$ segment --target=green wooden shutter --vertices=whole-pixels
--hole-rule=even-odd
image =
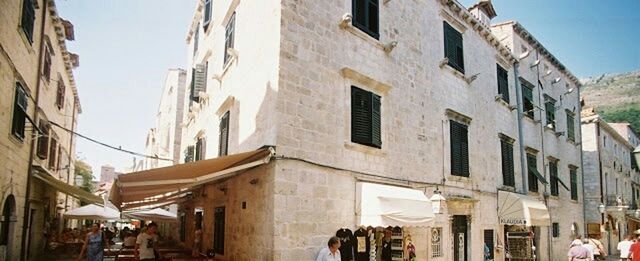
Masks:
[[[450,121],[450,125],[451,167],[451,174],[456,176],[460,176],[469,177],[469,160],[468,151],[467,130],[467,126],[454,121]]]
[[[503,185],[508,186],[514,187],[515,185],[514,169],[513,154],[513,145],[505,140],[501,140],[501,147],[502,163]]]
[[[464,73],[464,60],[463,41],[462,34],[446,22],[443,22],[444,30],[445,56],[445,57],[449,59],[449,65],[463,73]]]
[[[574,200],[578,200],[578,196],[577,177],[577,170],[573,168],[570,168],[570,183],[571,199]]]
[[[531,154],[527,154],[528,175],[529,191],[533,191],[537,192],[538,190],[538,180],[536,176],[535,175],[534,171],[537,167],[537,161],[536,156]]]
[[[497,71],[498,91],[501,96],[503,100],[509,103],[509,98],[508,77],[508,72],[503,68],[499,65],[497,65]]]
[[[381,136],[381,97],[375,94],[371,94],[372,100],[372,110],[371,108],[372,113],[371,117],[372,121],[372,139],[371,143],[374,147],[381,148],[382,143]]]
[[[28,104],[27,95],[21,84],[17,82],[16,85],[14,104],[12,122],[12,134],[19,138],[21,140],[23,140],[25,136],[25,128],[27,113]]]
[[[575,130],[574,123],[575,119],[574,119],[573,115],[567,112],[567,131],[568,139],[572,141],[575,141]]]
[[[549,162],[549,166],[550,178],[551,183],[550,185],[551,195],[556,196],[560,195],[559,194],[558,174],[557,173],[557,164],[554,162]]]
[[[193,101],[199,101],[199,99],[197,95],[195,87],[196,77],[196,68],[192,68],[192,76],[190,88],[190,100]]]
[[[200,94],[206,92],[206,71],[207,67],[205,63],[201,63],[196,65],[195,71],[194,82],[194,86],[193,91],[194,89],[193,97],[195,98],[194,101],[199,101]]]
[[[376,39],[379,39],[379,7],[378,0],[352,0],[353,15],[353,19],[352,24],[357,28],[361,30]]]
[[[225,207],[216,207],[214,210],[214,233],[213,237],[214,237],[213,243],[214,247],[214,252],[217,254],[224,255],[225,241],[224,242],[225,236]]]
[[[555,129],[555,103],[556,101],[547,95],[545,95],[545,101],[546,121],[546,125],[547,125],[551,124],[553,129]]]
[[[33,43],[34,22],[35,20],[35,10],[33,0],[23,0],[22,13],[21,22],[21,26],[29,42],[29,43]]]
[[[219,129],[219,156],[223,156],[228,155],[228,150],[229,128],[229,121],[230,113],[228,112],[227,111],[221,119]]]
[[[227,66],[225,65],[230,61],[230,57],[228,53],[228,49],[233,48],[234,48],[235,25],[235,19],[236,13],[234,12],[229,20],[228,24],[226,25],[225,32],[225,43],[223,66]]]
[[[371,144],[372,138],[372,128],[373,124],[372,117],[372,107],[371,94],[368,92],[354,86],[352,86],[351,91],[351,138],[352,142],[367,145]]]

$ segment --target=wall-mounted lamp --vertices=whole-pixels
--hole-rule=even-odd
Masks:
[[[599,212],[602,214],[606,213],[605,212],[606,206],[602,203],[597,207]]]
[[[444,204],[446,201],[446,199],[438,189],[437,188],[434,192],[433,196],[430,199],[430,200],[432,204],[432,209],[434,214],[442,214],[442,209],[443,211]]]

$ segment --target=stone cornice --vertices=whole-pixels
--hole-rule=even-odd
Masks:
[[[467,26],[477,32],[482,38],[486,40],[488,44],[494,47],[498,53],[506,60],[512,63],[516,61],[516,59],[508,48],[502,44],[500,42],[493,34],[490,28],[482,23],[463,6],[455,0],[437,0],[442,6],[450,11],[451,15],[467,24]]]

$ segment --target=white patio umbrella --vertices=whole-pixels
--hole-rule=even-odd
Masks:
[[[158,222],[177,222],[178,219],[176,214],[165,210],[160,208],[156,208],[154,209],[138,211],[127,213],[125,215],[130,218],[146,220],[150,220]]]
[[[120,220],[120,212],[115,209],[108,207],[99,206],[94,204],[90,204],[79,208],[73,209],[64,213],[64,218],[71,219],[77,219],[100,220]]]

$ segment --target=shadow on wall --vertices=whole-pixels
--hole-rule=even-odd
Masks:
[[[250,124],[247,122],[240,122],[241,116],[240,103],[236,99],[231,115],[236,117],[236,119],[230,119],[233,125],[229,127],[234,133],[230,133],[229,144],[229,154],[232,154],[247,151],[254,150],[266,145],[275,145],[276,139],[277,122],[276,115],[277,92],[273,88],[270,81],[267,81],[265,85],[265,93],[255,118],[254,117],[255,127],[254,132],[242,140],[240,140],[240,131],[241,124]]]

